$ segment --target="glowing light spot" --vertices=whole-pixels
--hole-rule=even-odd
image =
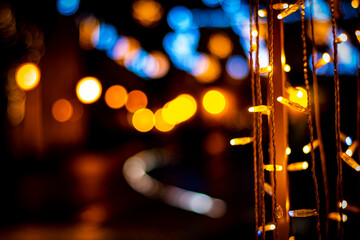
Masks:
[[[351,2],[351,6],[355,9],[357,9],[359,6],[359,0],[352,0]]]
[[[258,36],[258,31],[256,30],[252,30],[251,35],[253,36],[251,37],[255,37],[254,38]]]
[[[291,69],[290,65],[286,64],[285,63],[284,70],[286,72],[290,72],[291,70]]]
[[[40,71],[38,67],[35,64],[31,63],[24,63],[17,68],[15,75],[16,82],[19,87],[23,90],[27,91],[31,90],[37,86],[40,80]]]
[[[286,155],[290,155],[291,153],[291,149],[292,148],[288,147],[286,149]]]
[[[154,127],[155,123],[155,117],[153,113],[150,109],[145,108],[141,108],[134,113],[132,119],[132,123],[135,129],[141,132],[147,132],[151,130]]]
[[[224,58],[228,57],[231,53],[233,49],[233,45],[232,42],[227,34],[223,33],[217,33],[211,35],[208,43],[208,48],[211,53],[216,56],[220,58]]]
[[[267,14],[266,10],[262,9],[261,9],[257,11],[259,12],[258,13],[259,17],[266,17],[267,15]]]
[[[167,18],[168,23],[171,28],[176,31],[183,30],[187,30],[195,27],[193,20],[192,12],[187,8],[182,6],[176,6],[169,11]]]
[[[80,0],[57,0],[57,8],[59,12],[60,13],[67,16],[72,15],[78,10]]]
[[[139,90],[134,90],[130,92],[129,92],[127,100],[125,104],[126,109],[130,112],[133,113],[142,108],[144,108],[146,107],[148,103],[148,99],[145,93]]]
[[[93,42],[92,41],[92,37],[93,33],[99,26],[99,21],[97,18],[90,16],[92,17],[87,17],[81,20],[80,24],[79,25],[79,41],[80,47],[86,50],[89,50],[94,48]]]
[[[244,58],[240,56],[236,55],[229,58],[226,64],[226,70],[229,75],[234,79],[240,80],[238,79],[244,79],[248,76],[249,70],[249,66],[247,60]]]
[[[152,0],[139,0],[134,2],[132,7],[133,11],[132,16],[133,14],[134,19],[138,20],[140,24],[146,27],[154,27],[159,21],[162,18],[163,14],[163,9],[160,3],[157,2]]]
[[[225,108],[226,104],[226,100],[223,94],[220,92],[216,90],[211,90],[207,92],[206,92],[203,98],[203,101],[202,101],[204,109],[208,112],[212,114],[218,114],[222,112]]]
[[[76,93],[79,100],[84,103],[89,104],[95,102],[100,98],[102,91],[102,86],[100,82],[97,78],[93,77],[85,77],[80,80],[77,84],[76,89]]]
[[[191,95],[187,94],[181,94],[173,100],[169,102],[163,107],[162,116],[165,122],[169,124],[178,124],[187,120],[191,118],[196,112],[197,108],[197,104],[195,100]]]
[[[59,121],[60,122],[65,122],[69,120],[72,116],[73,112],[73,108],[71,104],[68,100],[64,99],[58,99],[52,106],[52,114],[55,120]]]
[[[345,141],[346,145],[350,146],[352,143],[353,142],[351,137],[347,136],[345,139]]]
[[[352,150],[351,149],[347,149],[345,153],[349,156],[351,157],[353,154]]]
[[[222,0],[202,0],[202,1],[206,6],[211,7],[215,7],[219,6]]]
[[[303,147],[303,151],[306,155],[307,154],[310,152],[310,147],[306,145],[306,146]]]
[[[198,59],[197,63],[192,71],[192,73],[199,82],[204,83],[210,83],[216,80],[220,75],[221,71],[221,67],[220,63],[218,59],[206,54],[202,54]]]
[[[105,101],[107,105],[111,108],[116,109],[118,109],[124,106],[127,100],[127,91],[123,86],[119,85],[114,85],[110,87],[109,87],[105,93]]]
[[[166,122],[163,118],[162,111],[162,109],[158,109],[155,113],[155,128],[158,130],[162,132],[168,132],[172,130],[175,126],[174,124],[170,124]]]
[[[307,102],[307,93],[305,89],[300,87],[295,87],[297,88],[290,88],[288,89],[289,95],[289,99],[290,101],[298,104],[306,108],[308,103]]]
[[[97,27],[95,28],[92,34],[92,43],[95,47],[96,48],[100,50],[107,50],[113,47],[117,39],[117,32],[114,26],[109,24],[103,23],[102,23]]]
[[[154,63],[149,69],[149,65],[151,64],[146,65],[145,72],[149,77],[154,78],[160,78],[164,76],[168,73],[170,67],[170,63],[168,58],[162,52],[158,51],[152,51],[149,56],[153,58],[154,62]]]

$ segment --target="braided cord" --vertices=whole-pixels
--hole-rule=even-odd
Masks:
[[[301,7],[301,33],[303,52],[303,67],[304,77],[307,94],[308,109],[307,113],[308,125],[310,135],[311,151],[311,160],[312,164],[311,168],[312,176],[314,184],[315,191],[316,205],[316,209],[318,213],[316,217],[316,222],[317,222],[316,226],[317,234],[319,240],[321,239],[320,220],[319,213],[320,205],[318,185],[316,176],[315,161],[315,156],[313,144],[314,140],[313,133],[313,128],[311,112],[310,90],[307,69],[308,71],[307,56],[306,38],[305,31],[305,7],[303,4]]]

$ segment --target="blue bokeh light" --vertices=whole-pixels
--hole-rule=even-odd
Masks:
[[[192,12],[187,8],[183,6],[176,6],[170,10],[167,16],[167,20],[169,25],[173,30],[178,31],[188,30],[197,27],[194,22],[193,19]]]
[[[78,10],[79,6],[79,4],[80,0],[57,0],[57,8],[60,14],[67,16],[72,15]]]
[[[96,48],[100,50],[107,50],[111,49],[114,45],[118,38],[117,33],[117,31],[113,25],[104,23],[101,23],[98,29],[94,32],[92,37],[92,41],[95,47]]]
[[[223,0],[202,0],[202,1],[206,6],[211,7],[216,7],[220,5]]]
[[[249,68],[247,60],[243,57],[238,55],[233,55],[235,56],[230,57],[227,62],[226,65],[226,70],[227,72],[232,78],[237,79],[244,79],[248,76],[249,72]]]

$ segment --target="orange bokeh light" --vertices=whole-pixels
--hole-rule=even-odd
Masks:
[[[166,122],[163,118],[162,113],[163,110],[162,109],[158,109],[155,113],[155,128],[160,131],[163,132],[168,132],[172,130],[175,126],[175,124],[170,124]]]
[[[153,27],[159,22],[163,15],[163,9],[160,3],[157,2],[152,0],[138,0],[133,3],[133,10],[132,14],[134,18],[135,19],[142,25],[146,27]]]
[[[110,87],[109,87],[105,93],[105,101],[107,105],[111,108],[116,109],[118,109],[124,106],[127,100],[127,91],[123,86],[119,85],[114,85]]]
[[[52,106],[52,114],[55,120],[56,120],[59,122],[65,122],[69,120],[72,117],[73,113],[73,109],[72,105],[68,100],[64,99],[58,99]]]
[[[100,82],[97,78],[93,77],[83,77],[77,84],[76,89],[76,93],[79,100],[84,103],[89,104],[95,102],[100,98],[102,90],[102,86]]]
[[[220,58],[224,58],[228,57],[231,53],[233,49],[233,45],[232,42],[227,34],[223,33],[217,33],[211,35],[208,43],[208,48],[211,53],[216,56]]]
[[[40,71],[36,64],[30,63],[24,63],[17,68],[15,75],[16,82],[19,87],[23,90],[27,91],[31,90],[37,86],[40,80]]]
[[[129,91],[127,100],[125,104],[126,109],[130,112],[133,113],[142,108],[145,108],[147,105],[148,101],[147,97],[145,93],[139,90],[134,90],[130,92]]]
[[[92,42],[92,37],[93,33],[99,26],[99,20],[96,18],[92,16],[91,17],[87,17],[81,20],[80,24],[79,25],[79,41],[80,47],[84,49],[89,50],[94,48],[94,46]]]
[[[150,109],[145,108],[141,108],[134,113],[132,117],[132,123],[135,129],[141,132],[147,132],[151,130],[154,126],[155,122],[155,117],[153,113]]]
[[[205,54],[203,54],[198,61],[192,73],[195,76],[196,80],[202,83],[210,83],[215,81],[220,76],[221,72],[221,67],[220,63],[218,59],[212,56]]]

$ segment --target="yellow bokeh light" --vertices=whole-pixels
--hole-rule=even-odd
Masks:
[[[52,106],[52,114],[55,120],[56,120],[59,122],[65,122],[69,120],[72,117],[73,113],[73,107],[71,103],[68,100],[64,99],[58,99]]]
[[[178,124],[187,120],[191,118],[196,112],[197,108],[197,104],[195,100],[191,95],[187,94],[181,94],[173,100],[167,103],[164,107],[162,112],[162,116],[165,122],[169,124]]]
[[[203,101],[202,101],[204,109],[208,112],[212,114],[218,114],[222,112],[225,108],[226,104],[226,100],[224,95],[220,92],[216,90],[211,90],[207,92],[206,92],[203,98]]]
[[[359,0],[352,0],[351,2],[351,6],[355,9],[357,9],[359,6]]]
[[[163,109],[158,109],[155,113],[155,128],[160,131],[163,132],[168,132],[172,130],[175,126],[175,124],[170,124],[163,119],[162,110]]]
[[[31,63],[24,63],[17,68],[15,75],[16,82],[19,87],[24,90],[27,91],[31,90],[37,86],[40,80],[40,71],[39,69],[35,64]]]
[[[160,3],[157,2],[152,0],[139,0],[134,2],[132,7],[133,9],[132,16],[133,14],[134,19],[138,20],[140,24],[146,27],[152,27],[156,25],[162,17],[163,15],[163,9]]]
[[[141,132],[147,132],[151,130],[154,126],[155,122],[155,117],[153,113],[150,109],[145,108],[141,108],[134,113],[132,117],[132,123],[135,129]]]
[[[307,93],[305,89],[300,87],[295,87],[297,88],[290,88],[288,89],[289,95],[289,99],[290,101],[298,104],[306,108],[308,104]]]
[[[129,91],[127,100],[125,104],[126,109],[130,112],[133,113],[142,108],[144,108],[146,107],[148,103],[148,99],[145,93],[139,90],[134,90],[130,92]]]
[[[79,100],[84,103],[89,104],[95,102],[100,98],[102,91],[102,86],[100,82],[97,78],[93,77],[83,77],[77,84],[76,89],[76,93]]]
[[[217,33],[212,35],[211,34],[208,44],[208,48],[211,53],[216,56],[220,58],[224,58],[228,57],[231,53],[233,49],[233,45],[231,40],[227,34],[223,33]]]
[[[114,85],[110,87],[109,87],[105,93],[105,101],[107,105],[111,108],[116,109],[118,109],[124,106],[127,100],[127,91],[123,86],[119,85]]]

